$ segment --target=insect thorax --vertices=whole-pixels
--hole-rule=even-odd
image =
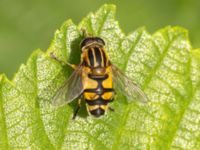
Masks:
[[[96,45],[91,45],[93,46],[86,47],[83,52],[84,53],[83,56],[83,60],[86,66],[90,67],[91,68],[105,68],[107,67],[109,63],[107,62],[109,62],[104,49],[103,48],[103,47]]]

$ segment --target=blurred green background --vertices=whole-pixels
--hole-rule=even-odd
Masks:
[[[200,0],[128,0],[63,0],[36,0],[32,1],[26,0],[0,0],[0,73],[6,73],[10,79],[17,70],[21,63],[25,63],[33,50],[37,48],[41,48],[44,50],[48,47],[53,37],[55,30],[60,27],[63,22],[68,19],[71,18],[76,24],[80,22],[83,17],[87,15],[91,11],[96,11],[103,3],[112,3],[117,5],[117,18],[123,31],[129,33],[139,27],[144,26],[152,33],[159,29],[168,25],[179,25],[188,29],[191,41],[194,48],[200,47]]]

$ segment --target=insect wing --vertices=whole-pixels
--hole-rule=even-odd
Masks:
[[[122,91],[122,92],[127,98],[128,102],[133,102],[131,101],[136,100],[142,102],[147,102],[148,100],[147,96],[145,94],[133,81],[119,70],[116,66],[112,65],[113,80],[114,88],[117,90]]]
[[[66,104],[72,101],[79,96],[81,96],[79,95],[83,92],[82,77],[81,79],[82,66],[80,65],[72,74],[67,81],[65,81],[62,87],[60,87],[53,99],[53,105],[57,106]]]

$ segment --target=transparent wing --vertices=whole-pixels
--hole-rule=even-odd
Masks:
[[[76,98],[82,94],[83,90],[82,79],[81,77],[82,67],[80,64],[77,68],[72,74],[69,78],[69,79],[65,81],[62,87],[60,87],[56,94],[53,98],[52,103],[53,101],[53,105],[57,106],[62,105],[68,103],[72,101]]]
[[[142,102],[147,102],[148,100],[148,99],[144,92],[129,78],[119,70],[116,66],[112,65],[113,81],[114,88],[117,90],[122,91],[122,92],[127,98],[128,102],[131,102],[135,100]]]

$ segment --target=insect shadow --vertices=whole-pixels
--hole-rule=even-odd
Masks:
[[[76,64],[77,66],[80,62],[81,55],[81,51],[80,44],[81,42],[84,38],[84,36],[81,36],[77,38],[72,41],[71,44],[70,49],[71,47],[71,53],[70,53],[68,62],[72,64]],[[85,102],[84,102],[82,98],[81,103],[81,107],[77,115],[77,116],[85,118],[88,116]],[[77,99],[68,104],[73,110],[75,112],[78,106],[78,97]],[[69,69],[71,70],[67,72],[67,76],[70,77],[70,76],[73,72],[75,70],[71,69]]]

